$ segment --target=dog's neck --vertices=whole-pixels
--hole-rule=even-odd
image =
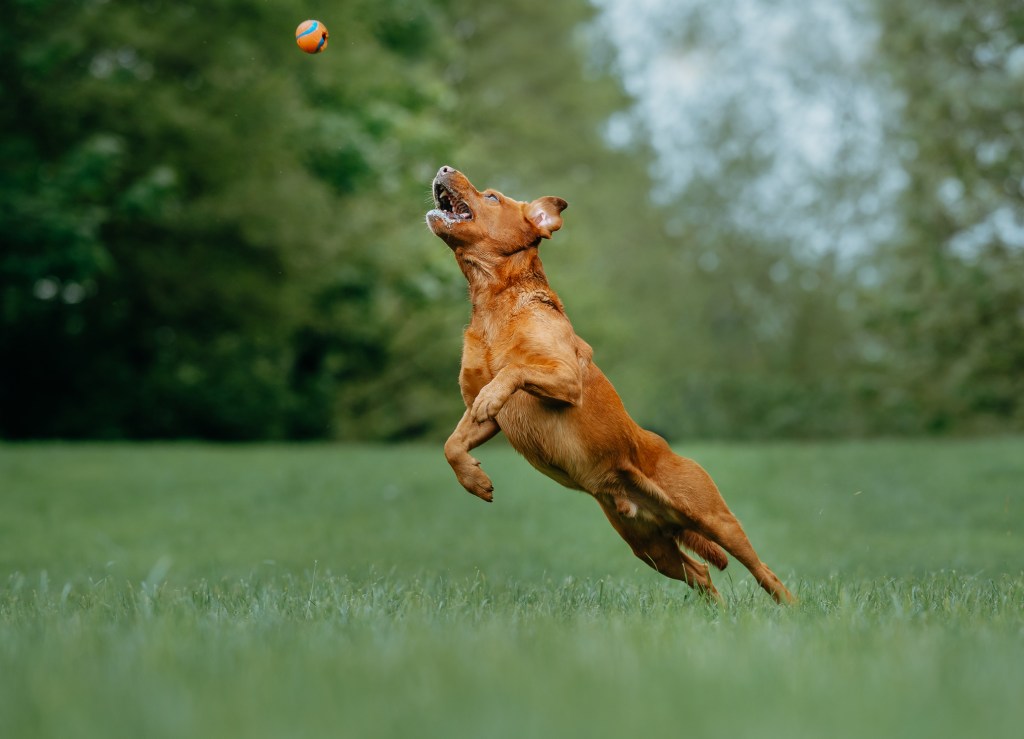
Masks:
[[[486,304],[507,291],[518,291],[544,289],[550,289],[536,246],[532,245],[507,256],[489,257],[488,255],[468,254],[462,249],[457,249],[455,253],[457,261],[469,284],[470,298],[473,306]]]

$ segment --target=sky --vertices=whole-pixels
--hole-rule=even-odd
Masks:
[[[718,182],[730,166],[754,154],[767,164],[736,189],[729,216],[735,227],[790,241],[795,254],[814,257],[830,250],[847,257],[861,253],[893,232],[895,215],[887,207],[906,183],[905,175],[886,152],[885,125],[898,108],[878,75],[869,74],[868,65],[879,34],[870,17],[851,0],[591,0],[599,11],[595,27],[612,44],[615,68],[635,105],[610,119],[605,134],[610,144],[624,147],[642,136],[656,155],[651,174],[653,198],[667,205],[684,200],[688,187],[699,181]],[[822,192],[827,188],[844,192],[823,207]]]

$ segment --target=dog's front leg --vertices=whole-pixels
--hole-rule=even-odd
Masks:
[[[563,361],[555,360],[544,364],[508,365],[501,369],[488,384],[480,390],[470,411],[473,419],[478,423],[494,419],[514,392],[523,390],[539,398],[569,405],[578,405],[582,396],[582,379],[579,368]]]
[[[488,502],[493,501],[493,485],[487,474],[481,469],[479,461],[468,452],[481,445],[497,434],[500,429],[496,421],[492,418],[480,423],[474,421],[468,409],[444,445],[444,449],[446,458],[460,483],[470,493]]]

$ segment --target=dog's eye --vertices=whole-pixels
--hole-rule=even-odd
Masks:
[[[496,203],[500,202],[498,196],[492,193],[489,193],[485,194],[485,198],[486,198]]]

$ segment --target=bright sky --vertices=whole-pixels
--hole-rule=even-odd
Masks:
[[[875,45],[876,28],[852,0],[591,0],[600,10],[597,24],[615,48],[618,71],[636,106],[608,121],[607,138],[613,144],[627,144],[634,136],[646,136],[658,159],[652,174],[658,199],[670,204],[697,178],[715,181],[724,165],[753,151],[774,155],[773,163],[736,193],[731,220],[740,227],[789,239],[796,253],[817,254],[832,249],[850,255],[885,237],[895,225],[886,207],[905,182],[902,170],[888,163],[883,148],[886,105],[878,81],[870,82],[862,70]],[[822,189],[843,181],[850,193],[826,209],[819,208]]]

